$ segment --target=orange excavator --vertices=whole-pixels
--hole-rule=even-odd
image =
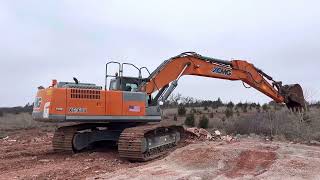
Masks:
[[[278,103],[285,103],[290,110],[299,111],[305,109],[305,102],[301,86],[297,84],[291,85],[284,85],[251,64],[242,60],[227,61],[203,56],[193,52],[186,52],[166,60],[151,73],[146,67],[138,67],[130,63],[110,62],[106,64],[105,88],[89,83],[80,83],[75,77],[73,82],[58,82],[54,79],[48,89],[40,86],[35,99],[33,113],[33,118],[38,121],[58,123],[59,125],[55,132],[52,143],[54,151],[65,151],[76,152],[87,148],[98,142],[115,142],[118,146],[120,157],[136,161],[146,161],[160,156],[176,146],[182,140],[184,129],[180,125],[161,123],[161,111],[160,106],[170,95],[177,86],[181,76],[186,75],[202,76],[230,80],[239,80],[263,93]],[[123,76],[124,66],[132,66],[138,71],[138,77],[131,77]],[[117,65],[117,73],[109,74],[110,64]],[[142,70],[150,73],[147,78],[142,78]]]

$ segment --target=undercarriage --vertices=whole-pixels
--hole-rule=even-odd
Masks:
[[[57,129],[54,135],[52,144],[55,152],[70,152],[75,153],[89,148],[97,142],[114,142],[118,145],[118,149],[120,157],[132,161],[147,161],[158,157],[166,153],[180,142],[184,134],[184,130],[182,126],[158,123],[153,123],[145,124],[129,123],[125,125],[112,123],[107,124],[101,123],[103,124],[83,124],[68,126],[64,126]]]

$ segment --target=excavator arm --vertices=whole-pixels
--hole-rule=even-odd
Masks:
[[[297,84],[283,86],[281,82],[276,82],[273,78],[254,66],[254,65],[242,60],[236,60],[228,61],[202,56],[193,52],[186,52],[181,54],[163,62],[157,69],[150,74],[148,81],[141,86],[141,91],[145,91],[149,95],[157,91],[158,93],[153,100],[153,103],[166,100],[175,88],[177,86],[179,78],[184,75],[191,75],[207,77],[230,80],[240,80],[261,92],[271,98],[278,103],[285,103],[290,109],[297,110],[305,109],[305,102],[301,86]]]

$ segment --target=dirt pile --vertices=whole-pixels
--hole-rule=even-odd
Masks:
[[[320,148],[316,147],[297,144],[292,144],[277,142],[269,142],[256,138],[251,139],[241,139],[240,141],[228,143],[224,141],[219,142],[209,141],[193,144],[187,146],[176,150],[164,159],[141,166],[137,168],[122,170],[111,173],[104,174],[94,177],[96,179],[111,179],[115,180],[122,179],[153,179],[320,179]]]
[[[223,136],[222,136],[220,131],[217,130],[213,132],[215,133],[210,133],[210,132],[202,128],[198,128],[192,127],[194,128],[185,128],[186,137],[186,141],[189,142],[196,143],[194,142],[209,141],[216,141],[221,140],[229,142],[237,140],[235,138],[229,135]]]
[[[202,128],[186,128],[185,130],[186,136],[187,138],[185,139],[190,140],[196,140],[201,141],[210,140],[214,140],[218,138],[218,136],[215,136],[206,130]]]

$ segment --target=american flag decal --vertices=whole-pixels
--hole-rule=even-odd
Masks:
[[[129,111],[132,112],[140,112],[140,106],[129,106]]]

